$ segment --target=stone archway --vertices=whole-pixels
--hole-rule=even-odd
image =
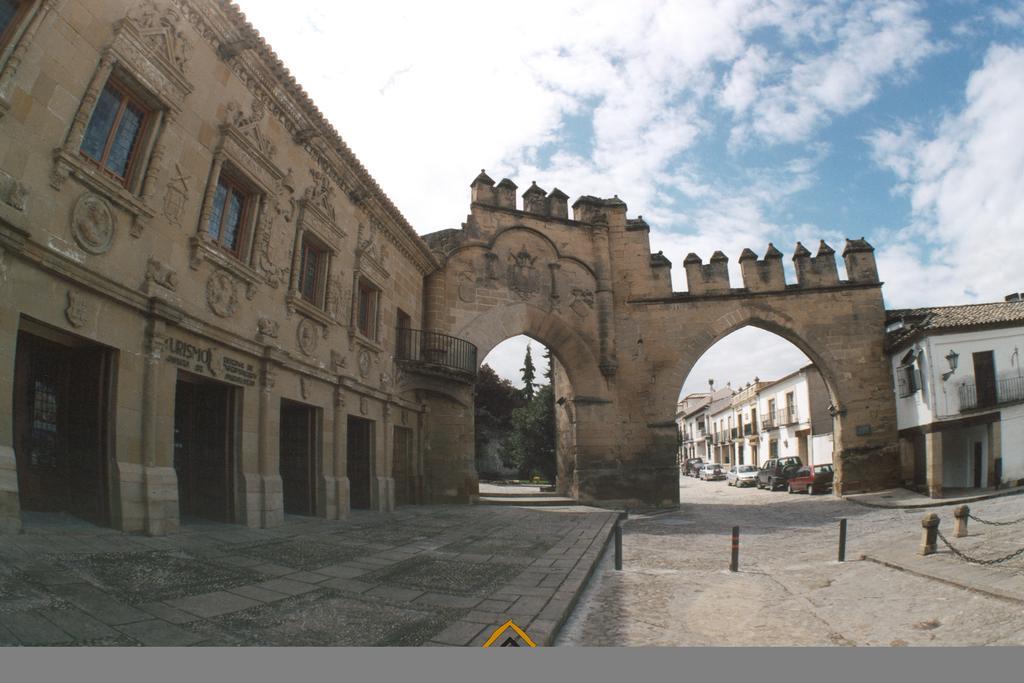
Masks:
[[[443,266],[427,278],[425,297],[425,326],[472,341],[484,355],[500,341],[524,333],[549,346],[574,387],[568,404],[576,427],[572,494],[582,501],[621,506],[662,505],[678,502],[674,411],[679,388],[693,364],[715,341],[748,324],[776,333],[801,349],[819,368],[831,394],[835,420],[836,493],[895,485],[898,479],[894,404],[883,346],[885,313],[872,248],[862,240],[848,240],[843,253],[848,279],[840,281],[833,250],[823,241],[815,257],[799,243],[793,257],[798,282],[786,283],[780,252],[771,245],[761,260],[748,248],[739,257],[744,286],[730,286],[727,256],[717,251],[706,266],[694,253],[685,258],[688,292],[672,292],[669,261],[663,254],[650,254],[649,228],[642,218],[629,219],[622,200],[581,196],[569,217],[566,195],[557,189],[548,194],[533,184],[524,194],[523,210],[517,207],[514,184],[506,179],[496,184],[482,172],[472,184],[471,212],[460,230],[447,230],[424,237]],[[448,428],[472,430],[472,420]]]

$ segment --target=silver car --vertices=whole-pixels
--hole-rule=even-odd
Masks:
[[[734,486],[756,486],[757,468],[752,465],[734,465],[728,471],[726,477],[727,485]]]

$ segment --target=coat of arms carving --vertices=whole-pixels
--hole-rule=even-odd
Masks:
[[[530,254],[524,245],[518,253],[509,255],[507,272],[509,288],[521,297],[525,299],[537,293],[540,287],[540,281],[539,274],[534,265],[537,257]]]

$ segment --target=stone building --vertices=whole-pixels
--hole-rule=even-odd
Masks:
[[[202,0],[127,3],[120,0],[4,0],[0,5],[0,321],[0,415],[14,417],[0,421],[0,527],[17,529],[20,510],[64,509],[125,530],[170,531],[191,516],[273,527],[288,512],[337,518],[351,507],[382,510],[424,498],[421,436],[424,405],[401,384],[403,372],[394,362],[398,328],[420,327],[424,277],[438,264],[403,216],[233,5]]]
[[[518,207],[515,183],[481,174],[471,185],[470,214],[464,226],[420,238],[234,4],[222,0],[0,0],[0,417],[0,529],[17,530],[22,509],[62,509],[126,530],[167,533],[194,516],[272,527],[288,512],[338,518],[354,507],[385,511],[405,502],[472,502],[479,491],[473,457],[473,380],[480,357],[506,338],[527,333],[554,352],[560,488],[582,501],[608,505],[662,505],[677,502],[675,404],[684,377],[707,348],[737,328],[750,324],[776,332],[802,349],[820,370],[835,411],[836,493],[888,485],[899,478],[890,372],[883,350],[884,309],[872,249],[864,240],[849,240],[843,252],[848,280],[839,280],[833,250],[823,243],[814,257],[799,243],[793,258],[798,282],[786,283],[779,251],[771,245],[761,260],[748,248],[739,257],[744,286],[730,285],[726,256],[717,251],[706,266],[694,253],[685,258],[688,292],[672,292],[669,258],[650,252],[649,226],[619,199],[582,196],[571,205],[565,192],[528,187]]]

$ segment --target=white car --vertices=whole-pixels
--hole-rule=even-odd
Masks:
[[[699,477],[701,480],[710,481],[716,480],[724,478],[720,464],[714,463],[706,463],[699,469]]]
[[[728,471],[726,477],[727,485],[734,486],[756,486],[757,468],[752,465],[734,465]]]

